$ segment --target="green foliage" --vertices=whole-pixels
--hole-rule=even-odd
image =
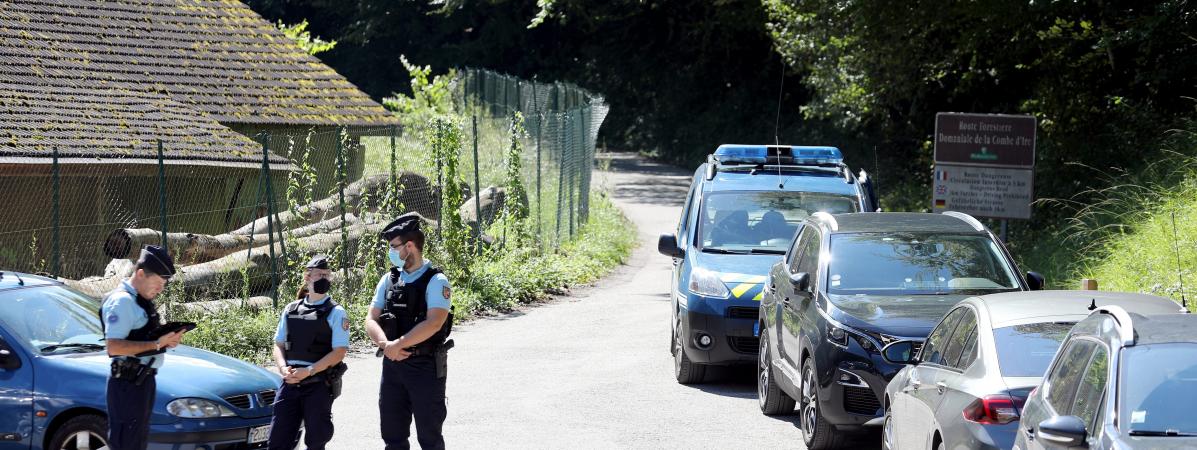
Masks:
[[[468,276],[468,272],[464,270],[471,255],[469,228],[457,212],[465,200],[465,195],[462,189],[462,177],[459,171],[459,155],[462,148],[463,132],[460,123],[452,117],[436,117],[429,124],[426,139],[429,143],[435,163],[440,169],[442,192],[441,221],[436,235],[438,247],[445,259],[441,261],[453,279],[462,279]]]
[[[400,61],[411,77],[410,88],[412,95],[394,94],[390,97],[383,99],[383,105],[389,109],[396,112],[403,121],[405,126],[421,126],[431,120],[436,116],[452,113],[452,80],[457,76],[454,71],[435,76],[431,75],[432,70],[430,65],[420,66],[411,63],[404,55],[399,56]]]
[[[298,23],[291,25],[287,25],[280,21],[276,23],[276,26],[285,36],[293,41],[309,54],[314,55],[331,50],[336,47],[338,41],[326,41],[314,36],[307,29],[309,24],[306,19]]]
[[[529,136],[524,126],[524,115],[517,111],[511,117],[508,132],[510,136],[510,143],[505,161],[507,168],[505,185],[507,198],[503,210],[504,215],[513,219],[521,221],[528,218],[529,214],[528,206],[528,195],[524,187],[522,176],[523,165],[522,158],[524,150],[522,141]]]

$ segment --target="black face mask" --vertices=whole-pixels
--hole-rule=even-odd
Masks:
[[[331,288],[331,282],[326,279],[322,278],[313,282],[313,291],[318,294],[326,294]]]

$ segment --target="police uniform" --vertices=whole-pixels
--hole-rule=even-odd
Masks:
[[[334,434],[331,411],[333,399],[338,396],[345,367],[344,363],[339,363],[306,378],[297,384],[283,383],[274,402],[272,426],[268,441],[269,449],[292,449],[296,447],[302,423],[305,443],[309,450],[322,450]],[[281,314],[274,341],[283,345],[287,366],[297,369],[310,366],[338,348],[348,348],[350,338],[348,317],[345,310],[326,295],[323,299],[316,301],[301,299],[289,304]],[[328,269],[327,258],[317,255],[306,268]]]
[[[123,450],[143,449],[147,447],[151,412],[155,398],[157,369],[165,362],[161,350],[152,355],[137,357],[113,357],[110,376],[107,383],[108,448]],[[100,312],[105,339],[151,342],[157,340],[150,336],[161,325],[160,318],[152,301],[140,296],[129,280],[124,280],[118,288],[105,295]],[[137,263],[144,270],[168,279],[175,273],[173,261],[165,249],[154,246],[146,246],[141,252]]]
[[[404,335],[426,318],[429,309],[439,308],[450,312],[448,319],[439,331],[427,340],[407,349],[412,355],[398,362],[384,358],[379,402],[382,436],[387,450],[408,449],[411,423],[414,416],[418,442],[424,450],[445,448],[442,429],[447,413],[445,396],[447,361],[447,349],[452,346],[452,341],[445,342],[452,322],[449,281],[439,268],[424,260],[422,265],[410,273],[399,267],[393,267],[377,284],[373,306],[392,316],[398,329],[388,331],[387,338],[392,340]],[[405,214],[384,228],[381,236],[388,241],[407,232],[419,229],[419,215]]]

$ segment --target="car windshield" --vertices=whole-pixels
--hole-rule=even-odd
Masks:
[[[701,250],[709,252],[749,253],[754,252],[784,254],[792,240],[799,224],[812,213],[821,211],[833,214],[857,212],[857,199],[849,196],[801,192],[757,191],[712,192],[704,197],[698,231],[701,241]]]
[[[1049,322],[1025,324],[993,329],[1001,375],[1005,377],[1042,377],[1067,334],[1075,323],[1069,322]]]
[[[1121,373],[1119,385],[1119,425],[1122,430],[1138,434],[1169,433],[1190,434],[1197,433],[1197,416],[1192,413],[1192,405],[1197,404],[1197,343],[1169,343],[1136,346],[1125,349],[1121,363]]]
[[[100,351],[104,349],[101,326],[98,316],[99,302],[84,295],[59,286],[42,287],[11,290],[0,292],[0,325],[17,339],[23,342],[30,348],[45,354]]]
[[[981,294],[1015,290],[1019,288],[1018,281],[996,245],[987,235],[935,233],[847,233],[832,235],[830,242],[830,260],[828,280],[829,293],[846,295],[855,294],[894,295],[930,294]]]

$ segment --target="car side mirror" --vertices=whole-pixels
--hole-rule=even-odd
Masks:
[[[658,252],[666,256],[669,256],[675,258],[683,258],[685,254],[683,250],[679,248],[676,235],[670,234],[661,234],[658,241]]]
[[[7,370],[14,370],[21,367],[22,364],[20,359],[2,338],[0,338],[0,369]]]
[[[918,361],[915,351],[915,343],[912,341],[896,341],[885,346],[882,350],[883,359],[893,364],[906,365],[917,365]]]
[[[1087,438],[1084,422],[1076,416],[1056,416],[1040,422],[1035,432],[1036,438],[1050,448],[1068,448],[1084,446]]]
[[[810,284],[809,274],[805,272],[801,272],[797,273],[792,273],[789,275],[791,283],[796,291],[803,292],[808,291]]]
[[[1026,279],[1028,286],[1029,290],[1035,291],[1043,289],[1045,284],[1045,279],[1042,275],[1038,273],[1033,271],[1026,272]]]

